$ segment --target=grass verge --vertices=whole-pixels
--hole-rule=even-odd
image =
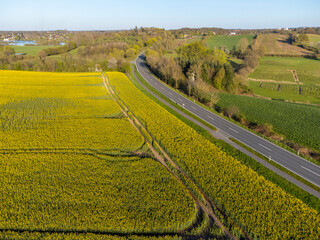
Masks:
[[[219,116],[251,132],[256,135],[260,136],[260,137],[269,141],[278,146],[283,148],[288,151],[296,155],[298,155],[296,151],[297,150],[295,150],[289,146],[279,141],[273,140],[273,139],[266,136],[261,133],[255,131],[246,126],[245,126],[231,118],[229,118],[220,113],[214,109],[207,106],[197,101],[176,89],[175,89],[168,85],[165,85],[168,87],[172,90],[183,96],[191,101],[194,101],[194,103]],[[146,82],[137,70],[135,66],[134,65],[136,75],[143,84],[152,92],[160,97],[165,100],[173,106],[174,106],[178,109],[186,114],[202,123],[206,126],[216,131],[217,129],[213,126],[204,121],[183,108],[179,105],[172,101],[152,87],[149,83]],[[309,161],[319,166],[320,166],[320,162],[315,159],[306,156],[302,154],[298,156],[301,157],[308,161]],[[157,79],[162,82],[161,80],[154,76]]]
[[[159,92],[147,82],[144,79],[137,70],[136,66],[134,66],[135,72],[136,75],[139,79],[148,89],[161,98],[173,106],[189,116],[200,122],[206,126],[207,127],[215,131],[217,130],[215,127],[203,120],[194,115],[182,107],[178,104],[172,101],[164,95],[163,94]],[[175,89],[174,89],[169,86],[172,90],[180,94],[182,94],[180,92]],[[133,79],[135,79],[132,73],[130,73],[130,77]],[[156,99],[158,104],[160,102],[159,100],[155,98],[153,100],[155,101],[155,99]],[[136,86],[139,85],[138,82],[134,82]],[[143,88],[137,87],[141,90],[145,90]],[[149,95],[153,97],[152,95],[148,93]],[[189,100],[193,100],[191,99],[189,98]],[[165,106],[167,105],[162,104]],[[168,110],[167,107],[166,110]]]
[[[224,141],[215,139],[210,133],[191,121],[182,116],[166,105],[160,101],[148,92],[138,83],[134,76],[132,70],[128,76],[138,89],[169,112],[182,121],[187,124],[211,142],[217,146],[222,150],[228,154],[232,156],[243,164],[249,167],[255,171],[260,175],[264,177],[271,182],[275,184],[291,195],[299,199],[309,206],[320,212],[320,199],[319,199],[275,173],[245,154],[238,150],[233,147]],[[150,89],[151,86],[145,82],[145,81],[137,71],[134,67],[136,75],[143,84],[149,89],[153,92],[155,92],[155,89]],[[160,98],[162,94],[156,93]]]
[[[301,177],[292,172],[285,168],[273,161],[271,159],[271,162],[268,158],[252,149],[251,148],[235,139],[231,138],[230,139],[230,140],[236,143],[240,146],[244,148],[258,157],[264,160],[277,168],[291,176],[308,186],[314,189],[315,190],[320,192],[320,188],[313,184]]]

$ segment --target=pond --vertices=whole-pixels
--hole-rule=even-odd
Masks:
[[[11,41],[7,43],[8,45],[19,46],[23,46],[27,44],[31,44],[36,45],[38,44],[34,41],[27,41],[18,40],[14,41]]]
[[[35,41],[31,40],[32,41],[16,40],[14,41],[0,41],[0,45],[5,45],[18,46],[33,45],[38,45]],[[61,46],[65,45],[65,42],[60,42],[59,46],[60,45]]]

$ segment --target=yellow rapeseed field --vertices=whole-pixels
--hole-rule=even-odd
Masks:
[[[187,192],[152,156],[144,158],[138,156],[135,152],[146,151],[144,140],[139,133],[126,118],[117,104],[108,94],[102,83],[101,74],[95,73],[43,73],[11,71],[0,71],[0,224],[0,239],[124,239],[116,234],[133,234],[132,239],[136,239],[135,234],[148,233],[170,233],[168,238],[175,237],[175,233],[193,223],[197,212],[194,202]]]
[[[213,144],[144,95],[136,88],[124,74],[118,73],[108,73],[108,78],[118,95],[135,115],[147,123],[147,128],[151,132],[186,173],[219,205],[224,208],[226,213],[255,238],[260,239],[319,239],[320,233],[320,216],[317,211],[309,207],[301,201],[293,197],[246,166],[240,164],[237,160],[223,152]]]

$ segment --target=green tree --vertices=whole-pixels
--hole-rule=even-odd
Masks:
[[[233,92],[234,90],[234,72],[232,67],[229,63],[224,66],[225,71],[225,75],[221,83],[222,84],[222,88],[229,92]]]
[[[221,67],[217,73],[214,77],[213,81],[213,85],[216,89],[220,90],[222,87],[222,81],[225,76],[225,71],[224,67]]]
[[[13,47],[7,46],[3,46],[5,47],[0,47],[0,52],[1,52],[5,55],[7,56],[15,54],[15,49]]]
[[[309,37],[305,34],[301,34],[297,37],[296,41],[300,44],[305,44],[309,42]]]
[[[213,76],[214,71],[214,67],[209,65],[206,61],[202,66],[202,79],[206,82],[210,84],[212,84],[212,80],[211,80]]]
[[[131,59],[135,56],[136,52],[137,51],[133,48],[130,48],[126,50],[125,57]]]
[[[211,51],[210,51],[208,55],[207,56],[206,61],[209,62],[214,65],[218,66],[219,65],[223,65],[227,63],[227,60],[225,52],[221,50],[215,49]]]
[[[193,64],[198,63],[200,59],[204,58],[205,54],[206,56],[207,51],[206,47],[200,42],[196,42],[184,45],[183,45],[177,50],[178,56],[178,61],[181,67],[185,73],[187,72],[189,67]]]
[[[153,38],[149,38],[145,43],[145,46],[150,46],[154,43],[157,42],[157,38],[155,37],[151,37]]]

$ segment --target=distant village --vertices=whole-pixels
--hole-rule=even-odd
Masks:
[[[55,42],[57,43],[60,42],[66,42],[69,38],[69,34],[66,30],[63,30],[59,31],[48,31],[38,32],[34,31],[16,32],[0,32],[0,41],[4,44],[9,42],[20,41],[35,41],[39,44],[51,44]]]

